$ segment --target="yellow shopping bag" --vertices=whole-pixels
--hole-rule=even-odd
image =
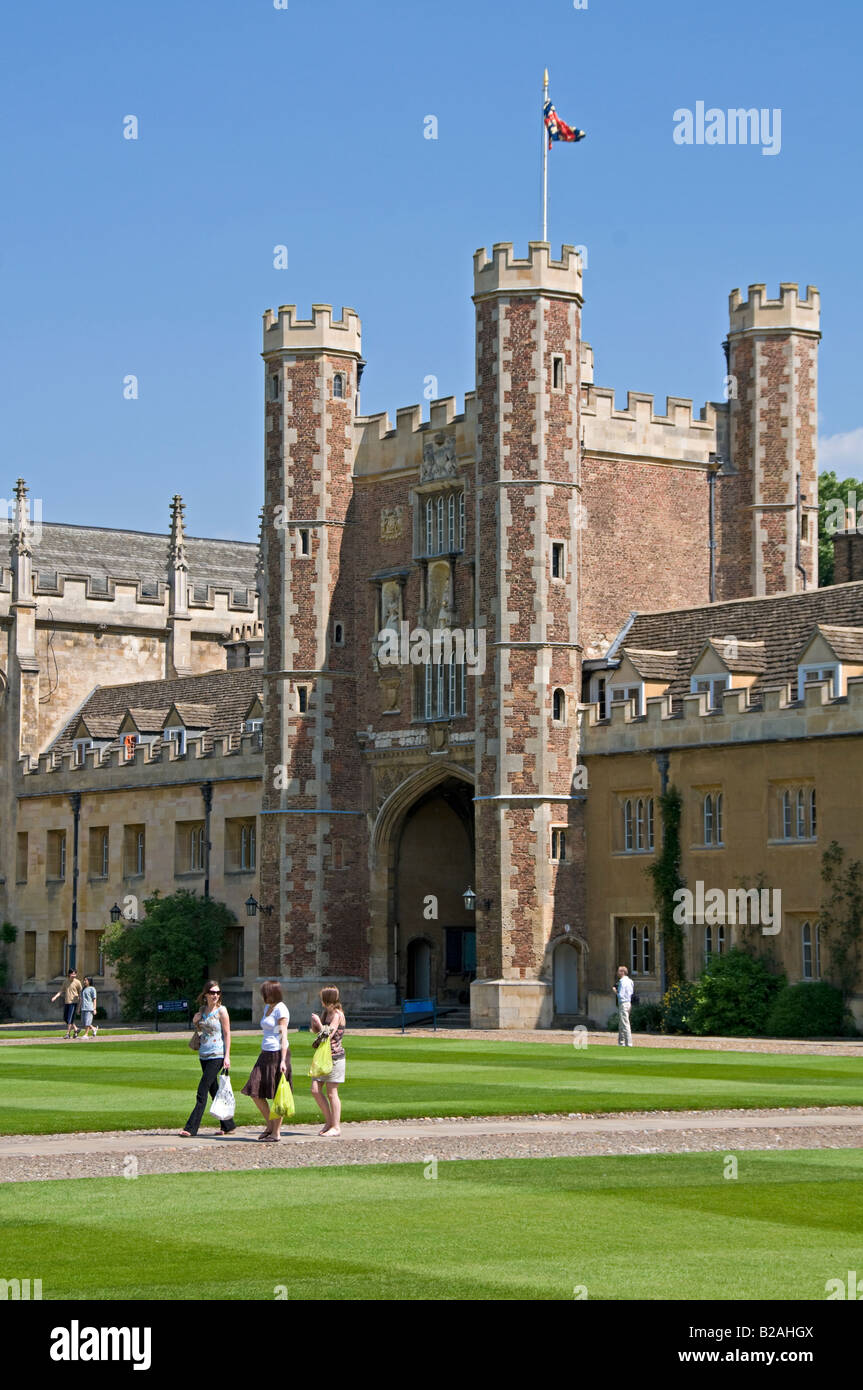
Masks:
[[[333,1071],[333,1062],[331,1041],[329,1036],[325,1035],[315,1048],[309,1072],[310,1078],[322,1078],[328,1076]]]
[[[293,1094],[285,1074],[281,1074],[274,1099],[271,1103],[270,1112],[270,1118],[292,1118],[295,1113],[295,1104]]]

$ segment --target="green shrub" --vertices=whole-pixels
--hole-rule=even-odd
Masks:
[[[691,1018],[698,998],[698,987],[694,982],[680,981],[670,987],[662,1000],[660,1025],[662,1033],[671,1034],[692,1034]]]
[[[804,1038],[842,1035],[845,1022],[845,1010],[841,991],[827,982],[805,982],[782,989],[774,998],[767,1020],[766,1031],[771,1037]]]
[[[656,1032],[660,1031],[663,1015],[663,1008],[660,1002],[646,1002],[635,1006],[631,1009],[630,1020],[631,1029],[635,1032]]]
[[[764,1035],[771,1007],[777,994],[786,984],[784,976],[772,974],[763,960],[739,949],[713,958],[698,982],[698,997],[690,1019],[692,1031],[697,1035],[742,1036]]]

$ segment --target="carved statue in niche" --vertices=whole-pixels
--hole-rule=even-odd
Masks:
[[[452,617],[452,612],[449,606],[450,576],[450,566],[448,561],[440,561],[429,565],[427,582],[428,586],[426,612],[427,616],[426,623],[431,626],[441,626],[440,616],[444,608],[445,599],[450,621]]]
[[[385,541],[395,541],[401,538],[403,533],[403,509],[400,505],[390,508],[383,508],[380,517],[380,540]]]
[[[383,628],[398,632],[401,619],[401,589],[397,583],[388,583],[383,585],[382,590],[381,608],[383,620]]]
[[[425,442],[423,448],[423,458],[421,470],[421,483],[456,477],[458,473],[455,436],[448,436],[438,433],[433,439]]]
[[[397,676],[388,676],[380,678],[381,705],[383,713],[393,713],[399,711],[399,700],[401,689],[401,679]]]

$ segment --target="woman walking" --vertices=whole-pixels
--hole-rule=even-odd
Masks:
[[[198,1087],[195,1106],[179,1137],[194,1137],[197,1133],[204,1111],[208,1094],[214,1099],[218,1089],[218,1078],[221,1071],[230,1072],[230,1048],[231,1042],[230,1021],[227,1009],[221,1004],[221,991],[218,981],[210,980],[198,998],[199,1009],[193,1017],[193,1026],[201,1038],[199,1057],[202,1075]],[[235,1120],[220,1120],[221,1134],[230,1134],[236,1127]]]
[[[322,1018],[313,1013],[310,1020],[312,1029],[318,1036],[313,1047],[318,1046],[326,1035],[330,1038],[334,1068],[327,1076],[312,1079],[311,1087],[313,1096],[325,1119],[325,1124],[318,1134],[327,1137],[337,1137],[340,1133],[341,1104],[338,1087],[345,1079],[346,1060],[342,1040],[346,1027],[346,1020],[337,987],[325,987],[320,992],[322,1008]],[[326,1086],[326,1097],[322,1092]]]
[[[97,1006],[97,994],[90,977],[84,976],[83,981],[84,986],[81,997],[81,1009],[83,1033],[82,1038],[95,1037],[98,1032],[98,1027],[93,1024]]]
[[[261,995],[265,1008],[261,1021],[262,1037],[262,1048],[242,1092],[253,1099],[266,1123],[266,1128],[258,1137],[259,1141],[279,1142],[282,1117],[270,1118],[270,1104],[275,1095],[281,1075],[285,1075],[292,1091],[292,1073],[287,1036],[289,1012],[283,1001],[282,989],[278,981],[271,979],[262,984]]]
[[[64,1017],[67,1028],[64,1040],[77,1037],[78,1030],[74,1023],[75,1014],[82,991],[82,986],[75,969],[69,969],[66,983],[51,999],[52,1003],[56,1001],[62,992],[64,999]]]

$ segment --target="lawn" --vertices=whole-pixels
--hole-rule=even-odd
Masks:
[[[345,1120],[406,1117],[771,1107],[862,1104],[863,1070],[857,1058],[604,1047],[506,1041],[472,1041],[411,1036],[390,1038],[353,1036],[349,1041],[348,1079],[343,1091]],[[190,1111],[200,1072],[198,1062],[183,1040],[11,1046],[0,1049],[0,1133],[10,1134],[181,1126]],[[308,1034],[292,1035],[298,1122],[316,1120],[318,1115],[310,1096],[307,1072],[311,1048]],[[257,1054],[257,1038],[236,1039],[232,1058],[235,1089],[238,1093]],[[255,1122],[259,1115],[250,1099],[238,1095],[238,1122]]]
[[[863,1150],[739,1153],[737,1179],[723,1177],[727,1164],[723,1154],[441,1162],[435,1179],[425,1178],[426,1164],[70,1180],[4,1185],[0,1190],[0,1239],[6,1276],[42,1278],[44,1299],[272,1300],[317,1298],[325,1287],[339,1300],[572,1300],[578,1288],[591,1300],[825,1299],[825,1282],[859,1268],[863,1223]]]

